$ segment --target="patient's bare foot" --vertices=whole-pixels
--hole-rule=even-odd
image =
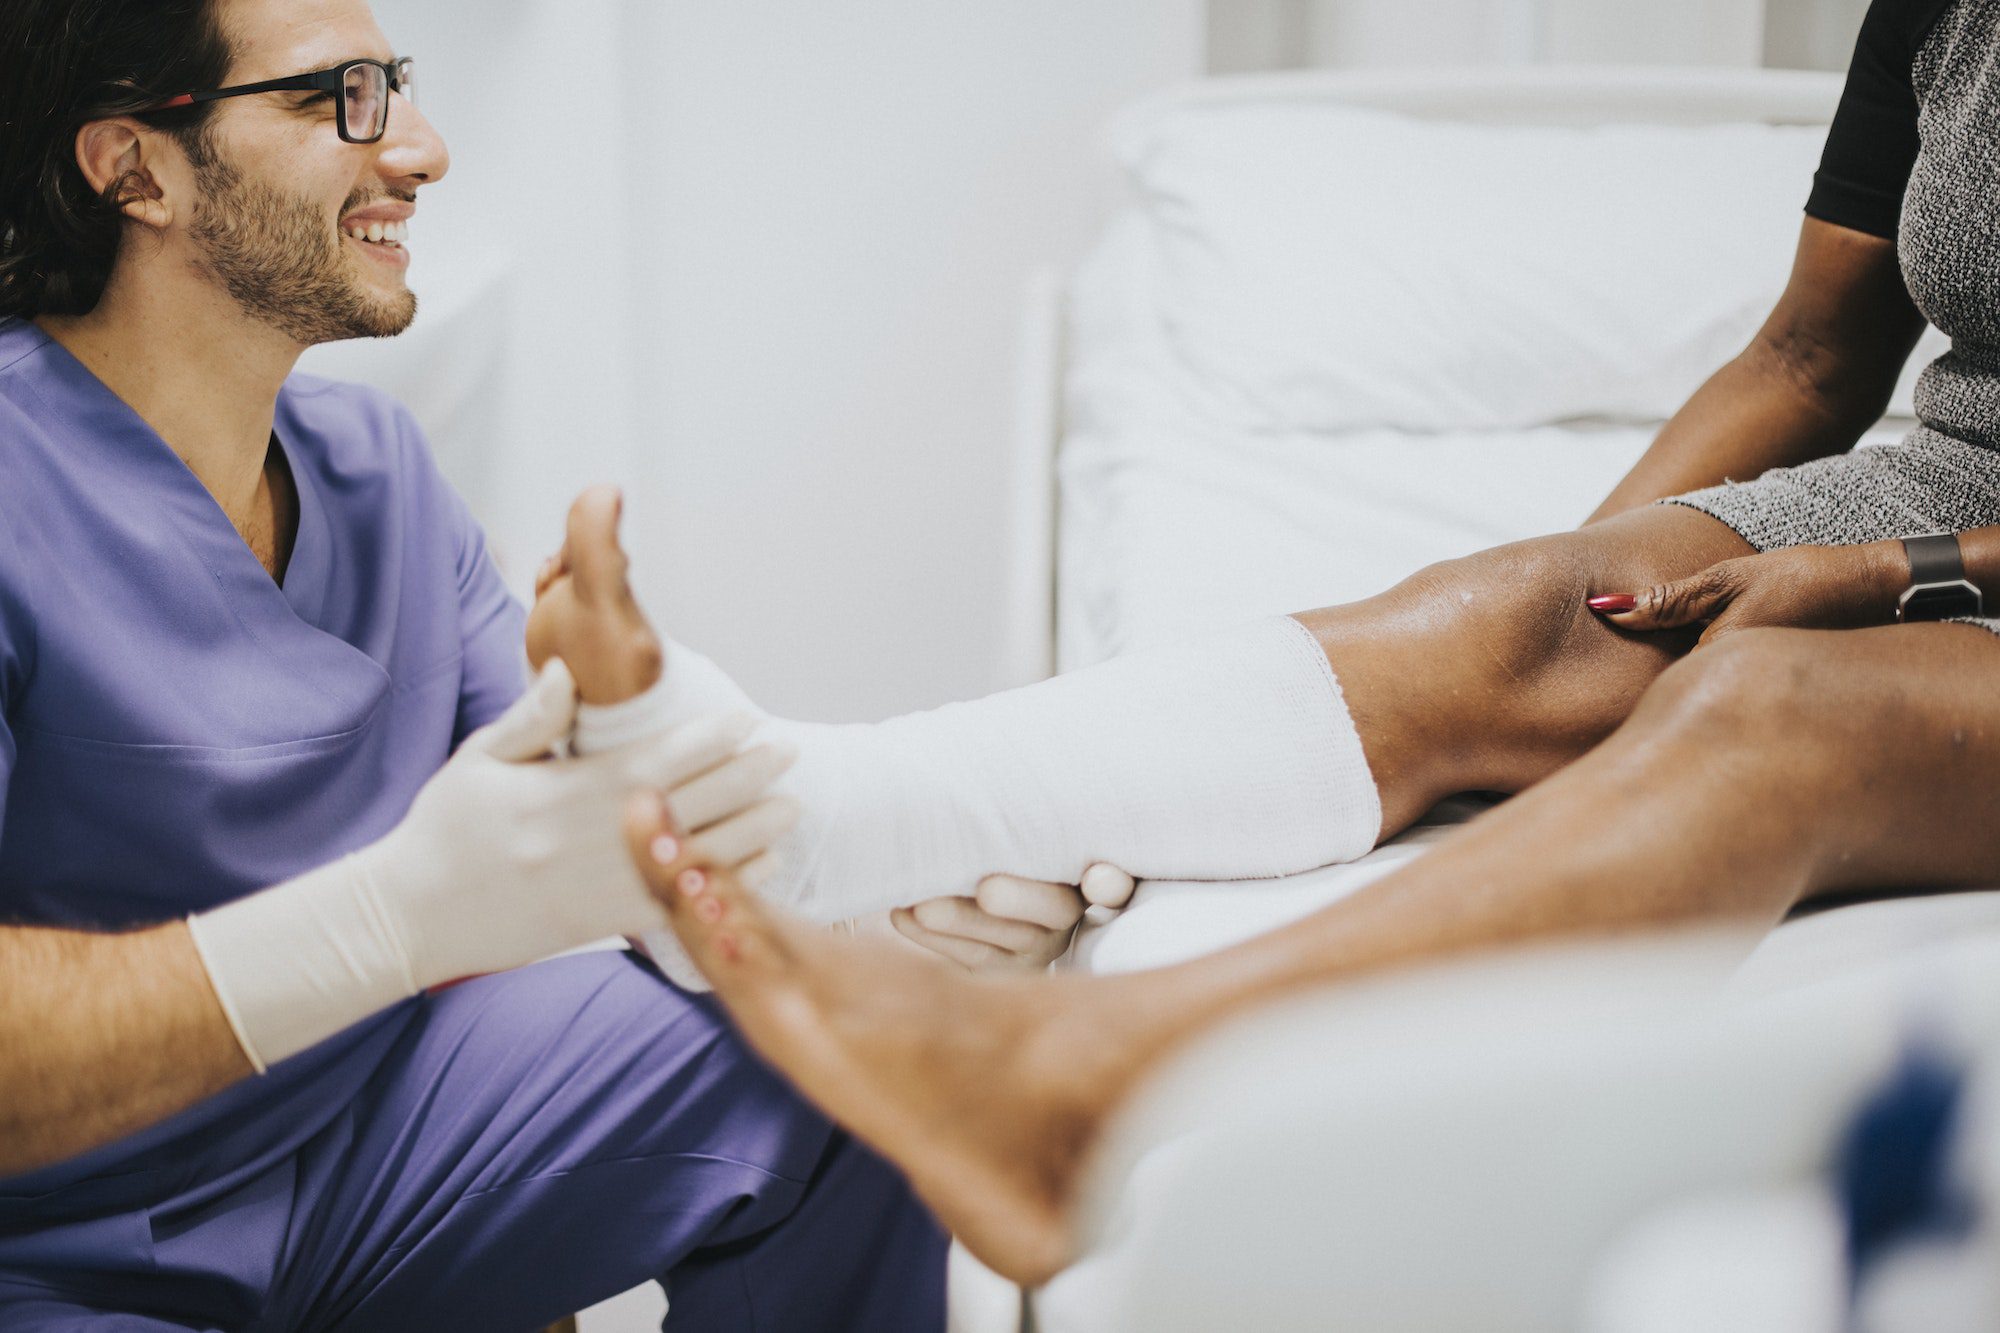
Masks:
[[[613,487],[593,487],[579,496],[570,509],[565,541],[560,552],[542,567],[537,580],[535,604],[527,621],[527,657],[537,672],[551,656],[561,656],[576,680],[582,702],[599,705],[618,703],[642,693],[658,680],[663,662],[661,642],[632,595],[627,578],[629,563],[617,537],[623,499]]]
[[[1063,1268],[1072,1251],[1066,1213],[1087,1151],[1106,1116],[1134,1080],[1144,1041],[1116,1041],[1114,1007],[1099,1003],[1117,982],[980,976],[941,967],[887,941],[844,938],[792,921],[743,889],[733,876],[685,860],[656,798],[641,794],[626,815],[630,850],[685,946],[750,1043],[820,1106],[903,1169],[943,1224],[994,1269],[1019,1282],[1039,1283]]]

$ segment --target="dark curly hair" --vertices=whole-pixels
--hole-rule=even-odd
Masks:
[[[129,184],[121,178],[101,192],[91,190],[75,160],[75,135],[87,121],[134,113],[173,135],[198,163],[213,158],[206,136],[208,104],[156,113],[147,109],[182,93],[221,85],[233,57],[213,0],[0,0],[0,318],[89,313],[98,303],[115,262],[124,226],[117,206]]]

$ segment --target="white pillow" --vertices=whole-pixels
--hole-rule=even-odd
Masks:
[[[1758,125],[1533,127],[1434,122],[1322,103],[1199,104],[1144,108],[1116,126],[1113,142],[1143,201],[1154,312],[1189,399],[1216,426],[1263,431],[1336,431],[1379,426],[1429,430],[1529,426],[1585,418],[1660,421],[1748,340],[1781,292],[1825,129]]]

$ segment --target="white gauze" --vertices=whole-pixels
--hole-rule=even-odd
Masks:
[[[1380,832],[1381,804],[1357,733],[1325,655],[1308,630],[1291,618],[1272,618],[1112,661],[994,696],[867,725],[806,724],[767,718],[759,734],[794,744],[800,759],[778,787],[800,801],[801,821],[777,846],[780,866],[761,892],[810,918],[831,922],[947,894],[969,894],[988,873],[1075,883],[1090,864],[1105,860],[1143,879],[1228,879],[1278,876],[1359,857],[1372,848]],[[653,691],[621,705],[581,708],[574,743],[580,753],[607,749],[701,713],[752,707],[742,691],[706,657],[670,644],[667,673]]]

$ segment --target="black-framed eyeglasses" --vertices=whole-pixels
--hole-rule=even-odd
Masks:
[[[391,91],[399,92],[414,105],[417,97],[413,58],[405,56],[388,63],[364,58],[347,61],[330,69],[209,91],[182,94],[153,109],[161,111],[240,96],[282,91],[316,91],[335,98],[339,138],[351,144],[377,143],[385,134]]]

